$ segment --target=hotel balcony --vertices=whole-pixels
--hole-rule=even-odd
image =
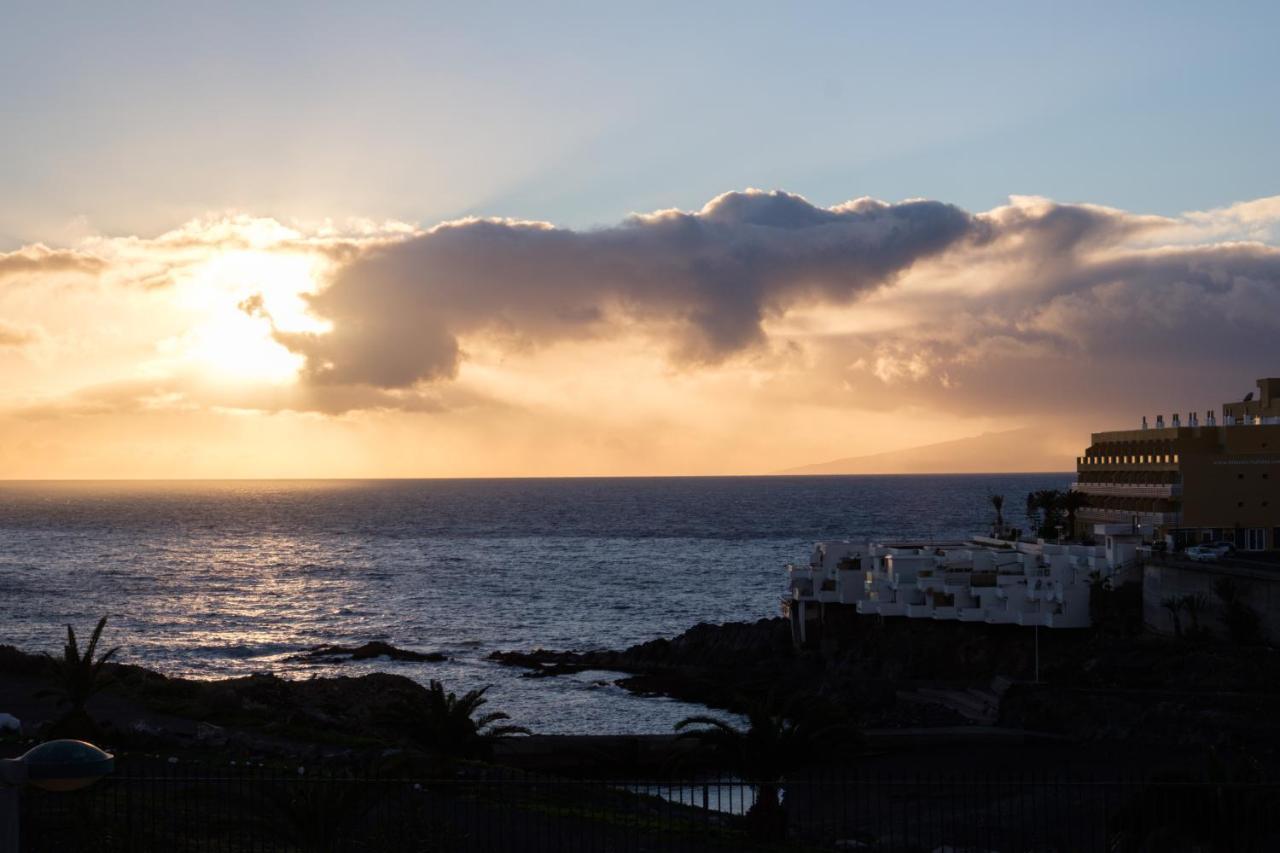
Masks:
[[[1182,493],[1182,484],[1144,484],[1076,482],[1071,484],[1071,489],[1088,495],[1165,499],[1180,497]]]
[[[1108,509],[1093,507],[1088,507],[1078,510],[1077,517],[1080,521],[1092,522],[1130,523],[1135,515],[1145,523],[1164,524],[1178,524],[1180,519],[1180,513],[1142,511],[1123,509]]]

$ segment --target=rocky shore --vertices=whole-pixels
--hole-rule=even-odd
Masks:
[[[1131,627],[1039,632],[1040,683],[1034,683],[1036,650],[1034,634],[1016,627],[860,617],[847,624],[838,642],[821,651],[793,649],[787,624],[782,618],[721,625],[700,624],[677,637],[652,641],[621,650],[497,652],[490,659],[526,669],[533,678],[591,669],[627,673],[617,683],[640,694],[657,694],[736,711],[767,696],[792,696],[806,707],[833,706],[853,714],[867,728],[973,725],[975,718],[961,699],[975,695],[991,696],[991,723],[1012,729],[1064,737],[1080,743],[1139,745],[1155,751],[1167,748],[1212,749],[1280,768],[1280,669],[1280,653],[1267,647],[1243,647],[1207,638],[1180,640],[1145,635]]]
[[[1040,683],[1034,683],[1034,635],[1014,627],[860,618],[846,625],[839,641],[819,650],[795,650],[785,620],[697,625],[682,634],[617,650],[495,652],[490,658],[539,679],[592,669],[621,674],[615,682],[638,694],[667,696],[740,713],[753,703],[788,698],[804,709],[832,710],[853,717],[861,728],[878,731],[958,731],[967,726],[1048,735],[1109,750],[1108,743],[1149,750],[1212,748],[1280,768],[1280,662],[1280,654],[1265,647],[1240,647],[1209,639],[1176,641],[1129,631],[1042,631],[1039,642]],[[406,677],[387,673],[292,680],[264,674],[210,681],[171,678],[139,666],[111,665],[112,686],[92,700],[91,710],[112,742],[248,752],[333,756],[401,750],[409,744],[403,711],[424,701],[428,688]],[[39,696],[52,679],[52,659],[0,645],[0,710],[21,718],[30,734],[40,734],[59,714],[53,700]],[[640,748],[634,738],[613,738],[608,747],[584,746],[585,739],[545,737],[510,752],[551,767],[569,755],[608,752],[612,761],[668,749]],[[431,661],[436,653],[400,649],[382,642],[346,647],[317,647],[302,654],[329,661],[386,659]]]

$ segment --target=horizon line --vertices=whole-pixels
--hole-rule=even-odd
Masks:
[[[0,484],[37,483],[157,483],[232,482],[412,482],[435,481],[532,480],[602,480],[691,479],[806,479],[867,477],[992,476],[1075,475],[1073,470],[1043,471],[987,471],[889,472],[844,474],[822,473],[665,474],[627,475],[602,474],[542,475],[503,475],[368,477],[300,477],[282,476],[242,477],[178,477],[156,478],[134,477],[86,477],[0,478]]]

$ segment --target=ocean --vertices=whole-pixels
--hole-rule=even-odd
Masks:
[[[494,650],[617,648],[678,633],[696,624],[777,616],[788,562],[804,561],[816,539],[895,536],[950,537],[981,531],[991,524],[990,493],[1006,495],[1006,515],[1016,524],[1028,490],[1066,487],[1071,474],[1024,475],[336,481],[0,482],[0,643],[56,653],[69,622],[85,635],[102,614],[110,617],[105,643],[123,646],[120,657],[170,674],[207,679],[270,670],[289,677],[383,670],[426,681],[435,677],[457,692],[489,684],[491,705],[539,733],[669,732],[674,721],[703,708],[669,700],[635,697],[615,685],[609,672],[533,680],[484,659]],[[298,663],[286,659],[312,645],[371,641],[448,654],[445,663]]]

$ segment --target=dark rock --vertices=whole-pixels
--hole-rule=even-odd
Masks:
[[[301,654],[292,656],[288,660],[317,660],[329,662],[356,661],[385,657],[391,660],[410,662],[442,662],[448,660],[447,656],[440,652],[419,652],[402,649],[380,641],[371,641],[358,646],[324,645],[312,647]]]
[[[809,690],[814,682],[805,683],[811,673],[791,647],[789,626],[784,619],[763,619],[753,623],[699,624],[673,639],[655,639],[621,651],[599,650],[584,652],[537,650],[531,652],[501,651],[490,654],[489,659],[503,664],[528,668],[527,677],[547,677],[590,670],[602,670],[627,673],[630,677],[613,682],[639,695],[662,695],[729,709],[739,710],[751,699],[786,683],[795,689]]]

